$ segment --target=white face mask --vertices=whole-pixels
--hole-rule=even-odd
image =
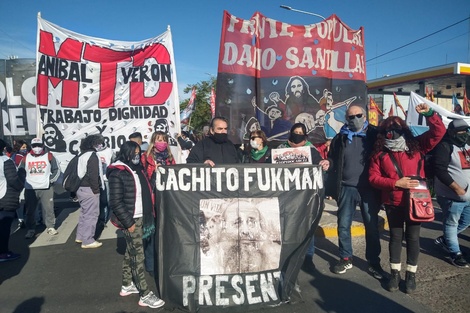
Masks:
[[[250,144],[253,149],[258,149],[260,145],[254,140],[250,140]]]
[[[43,148],[41,147],[35,147],[31,149],[33,150],[33,152],[38,155],[39,153],[40,155],[43,151]]]

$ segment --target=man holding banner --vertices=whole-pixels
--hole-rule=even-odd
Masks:
[[[227,164],[240,163],[240,159],[236,148],[231,141],[227,138],[228,126],[228,121],[223,117],[216,117],[211,121],[210,130],[210,135],[197,143],[192,149],[187,159],[187,163],[201,163],[208,164],[212,167],[217,164]]]

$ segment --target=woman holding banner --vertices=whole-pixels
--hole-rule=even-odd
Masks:
[[[255,130],[250,133],[250,143],[246,153],[244,156],[244,163],[271,163],[271,150],[268,146],[268,142],[265,133],[261,130]]]

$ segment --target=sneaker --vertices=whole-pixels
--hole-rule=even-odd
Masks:
[[[78,202],[79,201],[77,197],[70,197],[70,200],[73,202]]]
[[[155,296],[153,292],[149,292],[145,297],[140,297],[139,303],[138,301],[139,306],[154,308],[158,308],[163,306],[165,303],[164,301]]]
[[[131,285],[126,287],[127,286],[123,286],[121,287],[120,296],[127,296],[133,294],[138,294],[139,292],[134,283],[131,283]]]
[[[32,229],[28,230],[25,236],[26,239],[30,239],[34,237],[35,235],[35,230],[30,230]]]
[[[334,267],[333,269],[334,273],[338,274],[342,274],[353,267],[351,258],[343,258],[339,260],[339,261]]]
[[[465,259],[462,254],[463,253],[458,253],[452,256],[451,257],[451,263],[456,266],[462,268],[468,268],[469,266],[469,264]]]
[[[17,259],[20,258],[20,254],[12,253],[14,252],[9,251],[9,252],[1,254],[0,255],[0,262],[12,261]]]
[[[77,239],[76,238],[75,243],[81,244],[82,242],[82,240]]]
[[[371,263],[368,268],[368,272],[375,278],[379,280],[382,280],[383,278],[383,273],[384,273],[383,269],[382,269],[380,264],[375,265],[371,265]]]
[[[441,237],[437,237],[434,241],[435,244],[439,246],[444,250],[447,252],[450,252],[448,247],[447,246],[447,245],[443,236],[439,236]]]
[[[85,245],[82,242],[81,248],[85,249],[89,249],[101,247],[102,245],[102,243],[97,241],[95,241],[89,244]]]
[[[47,234],[51,235],[51,236],[59,234],[58,233],[58,232],[55,228],[51,227],[52,228],[49,228],[46,230]]]

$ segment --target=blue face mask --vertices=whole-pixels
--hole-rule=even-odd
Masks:
[[[21,149],[17,152],[22,155],[26,155],[28,153],[27,149]]]

